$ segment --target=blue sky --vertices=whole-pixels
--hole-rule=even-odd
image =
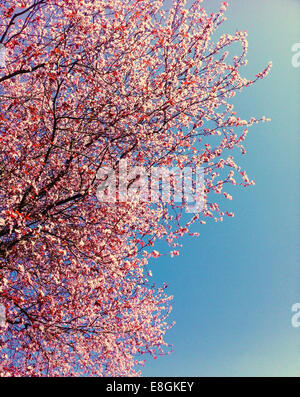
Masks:
[[[246,77],[252,77],[272,59],[273,63],[271,74],[235,98],[236,111],[242,118],[268,116],[273,122],[256,125],[250,128],[246,143],[247,154],[239,157],[237,162],[246,169],[250,179],[255,179],[256,185],[245,189],[236,188],[233,192],[234,198],[232,202],[226,201],[228,209],[235,212],[235,218],[226,218],[223,223],[209,222],[205,225],[197,226],[200,238],[184,238],[180,256],[172,259],[167,256],[151,262],[153,279],[159,283],[165,281],[169,286],[168,290],[174,297],[171,319],[176,321],[174,328],[167,333],[166,341],[173,344],[174,353],[156,360],[147,360],[142,376],[300,376],[300,328],[291,327],[291,305],[300,300],[299,241],[299,185],[299,130],[300,68],[293,68],[291,62],[291,46],[300,41],[300,0],[228,0],[230,6],[227,12],[228,20],[222,29],[230,33],[238,29],[248,31],[249,48],[248,65],[244,69]],[[207,0],[203,5],[215,10],[221,1]]]

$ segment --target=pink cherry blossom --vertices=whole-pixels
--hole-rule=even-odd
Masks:
[[[163,0],[10,0],[0,2],[0,42],[5,48],[5,67],[0,68],[0,301],[6,309],[6,327],[0,328],[0,376],[127,376],[140,374],[138,364],[143,365],[146,357],[169,353],[171,348],[165,340],[165,334],[172,325],[167,318],[172,306],[166,288],[154,285],[150,279],[149,258],[162,255],[154,249],[156,239],[165,239],[170,247],[171,256],[178,255],[178,237],[189,234],[192,223],[205,224],[207,218],[223,217],[224,213],[218,198],[227,183],[247,185],[252,184],[228,152],[240,147],[250,126],[261,121],[255,118],[243,120],[235,114],[231,99],[234,95],[267,75],[270,65],[250,81],[242,77],[242,67],[246,64],[247,44],[245,31],[221,35],[217,41],[215,32],[224,19],[227,3],[223,2],[219,11],[213,14],[206,13],[200,0],[196,0],[188,11],[183,0],[174,0],[170,10],[163,8]],[[129,165],[158,166],[203,167],[205,171],[205,209],[186,223],[181,217],[185,205],[130,201],[98,202],[97,197],[97,172],[102,167],[117,169],[119,161],[125,157]],[[240,54],[233,58],[231,54],[231,44],[241,44]]]

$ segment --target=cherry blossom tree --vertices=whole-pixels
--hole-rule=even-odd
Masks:
[[[165,285],[157,286],[152,282],[148,264],[149,258],[161,256],[153,247],[157,238],[169,242],[171,257],[178,254],[178,238],[185,234],[196,235],[189,230],[193,223],[204,223],[209,218],[222,219],[224,215],[234,216],[220,207],[219,194],[231,199],[231,195],[223,190],[227,184],[248,186],[254,183],[234,161],[233,152],[236,148],[245,153],[243,142],[250,126],[266,118],[245,120],[237,117],[231,99],[237,93],[267,75],[270,64],[250,81],[242,76],[239,70],[246,64],[247,46],[246,32],[223,34],[217,41],[211,38],[224,19],[227,3],[223,2],[216,13],[208,15],[198,0],[189,9],[183,0],[175,0],[168,11],[161,0],[0,0],[0,43],[6,50],[5,64],[0,69],[0,300],[6,311],[6,325],[0,329],[0,376],[124,376],[140,374],[138,367],[148,355],[155,357],[171,350],[163,337],[171,325],[167,319],[171,306]],[[204,167],[205,173],[205,208],[199,213],[183,217],[184,204],[150,203],[136,200],[108,202],[97,201],[97,173],[101,167],[108,166],[116,170],[121,159],[126,159],[130,166]],[[234,57],[230,48],[233,43],[241,43],[240,53]]]

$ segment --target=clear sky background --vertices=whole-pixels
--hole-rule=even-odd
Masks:
[[[244,71],[246,77],[252,77],[264,68],[269,61],[273,60],[273,67],[270,75],[235,97],[237,114],[243,118],[267,116],[273,121],[250,127],[246,143],[247,154],[236,159],[246,170],[250,179],[254,179],[257,185],[245,189],[235,187],[233,202],[226,201],[227,209],[235,212],[235,218],[224,218],[223,224],[210,221],[205,225],[197,226],[200,238],[184,238],[180,256],[172,259],[167,256],[151,261],[154,282],[160,283],[164,281],[169,285],[168,293],[174,295],[173,308],[170,320],[176,320],[176,325],[167,333],[166,340],[173,345],[174,352],[170,355],[153,360],[149,357],[143,370],[143,376],[300,376],[300,328],[293,328],[291,324],[291,305],[300,301],[299,209],[300,187],[299,179],[300,79],[300,68],[293,68],[291,62],[291,46],[300,41],[300,0],[226,0],[231,4],[226,15],[228,19],[222,29],[229,33],[247,29],[249,44],[248,64]],[[203,6],[216,10],[221,1],[205,0]]]

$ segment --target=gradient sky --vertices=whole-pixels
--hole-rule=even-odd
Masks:
[[[300,68],[293,68],[291,62],[291,46],[300,41],[300,0],[228,0],[230,6],[227,12],[228,19],[221,30],[230,33],[240,30],[247,30],[249,43],[248,64],[244,71],[245,77],[252,77],[272,59],[273,63],[271,74],[264,80],[260,80],[235,98],[236,112],[243,118],[268,116],[273,122],[256,125],[250,128],[246,143],[247,154],[236,159],[246,170],[250,179],[255,179],[256,185],[245,189],[234,188],[234,201],[226,201],[228,210],[235,211],[235,218],[226,218],[223,223],[210,222],[196,229],[201,233],[199,238],[184,238],[180,256],[173,259],[167,256],[151,262],[154,281],[160,283],[164,281],[169,285],[168,292],[174,296],[171,319],[176,321],[174,328],[167,333],[166,342],[173,344],[174,351],[171,355],[147,361],[142,376],[300,376],[300,328],[291,327],[291,305],[300,300],[299,241],[299,199],[300,195],[299,170],[299,130]],[[203,6],[216,10],[220,1],[206,0]]]

